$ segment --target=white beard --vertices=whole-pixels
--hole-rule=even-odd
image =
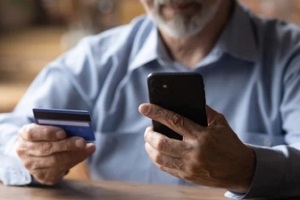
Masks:
[[[218,1],[214,4],[209,6],[203,7],[203,0],[154,0],[154,9],[151,15],[154,21],[158,26],[161,30],[165,32],[171,36],[176,38],[183,37],[189,37],[201,32],[211,20],[212,20],[219,8],[222,0]],[[197,4],[199,7],[199,12],[192,13],[194,15],[184,14],[176,14],[173,18],[168,20],[164,18],[161,12],[161,5],[172,4],[188,3],[190,2],[198,3]]]

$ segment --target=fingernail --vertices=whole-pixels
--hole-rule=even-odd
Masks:
[[[150,110],[150,105],[146,104],[144,104],[140,106],[140,112],[143,114],[149,114]]]
[[[57,139],[64,139],[66,137],[66,133],[63,131],[60,131],[56,132],[56,135]]]
[[[85,141],[84,143],[83,139],[77,139],[75,142],[76,147],[81,148],[85,147]]]
[[[87,143],[86,150],[87,153],[91,153],[95,152],[96,148],[94,144],[90,143]]]

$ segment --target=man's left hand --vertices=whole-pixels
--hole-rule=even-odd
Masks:
[[[225,188],[234,192],[245,193],[250,186],[255,170],[255,154],[252,148],[242,143],[230,127],[227,122],[224,116],[207,106],[208,127],[204,127],[184,117],[173,112],[152,104],[145,103],[139,106],[140,113],[147,117],[159,122],[167,126],[184,137],[182,141],[166,137],[161,133],[155,132],[152,127],[148,127],[145,132],[145,148],[149,156],[152,160],[161,170],[185,180],[198,184],[208,186]]]

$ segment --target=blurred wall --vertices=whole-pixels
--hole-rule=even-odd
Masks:
[[[136,16],[145,12],[139,0],[0,0],[0,112],[4,112],[12,110],[18,100],[22,96],[28,85],[40,70],[48,63],[68,48],[72,47],[80,38],[87,34],[100,32],[109,28],[122,24],[126,24]],[[300,0],[239,0],[261,16],[268,17],[277,18],[296,23],[300,25]]]
[[[286,21],[295,23],[299,25],[300,25],[300,0],[241,0],[239,1],[243,3],[258,14],[264,17],[273,18],[278,18]]]
[[[94,32],[98,32],[117,25],[127,23],[134,17],[145,12],[139,0],[0,0],[0,31],[13,30],[31,25],[41,25],[46,24],[63,25],[75,28],[79,28],[88,29]],[[238,0],[248,6],[257,13],[263,16],[274,17],[300,24],[300,0]]]
[[[35,20],[36,15],[35,4],[31,2],[28,0],[0,0],[0,30],[8,30],[15,29],[29,25]]]

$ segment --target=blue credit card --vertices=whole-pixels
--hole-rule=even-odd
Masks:
[[[53,109],[42,109],[34,108],[33,111],[36,123],[40,125],[46,125],[59,127],[65,130],[69,137],[70,136],[78,136],[83,138],[88,141],[94,141],[95,139],[94,131],[93,129],[90,115],[88,111],[80,110]]]

